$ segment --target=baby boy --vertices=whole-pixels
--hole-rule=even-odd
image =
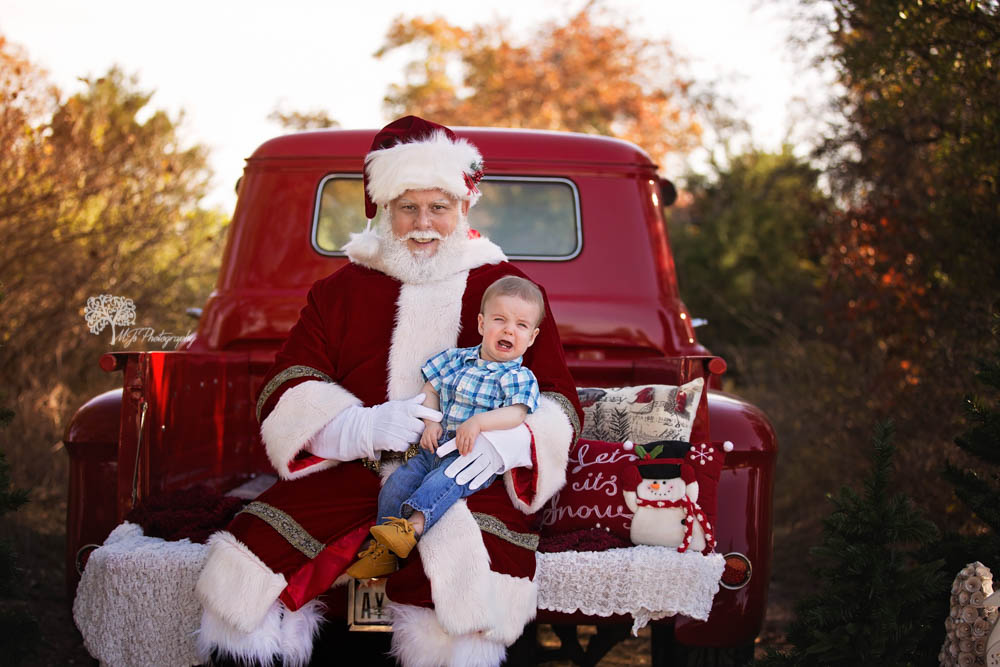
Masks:
[[[450,348],[432,357],[423,366],[425,405],[444,413],[441,423],[426,420],[418,454],[399,467],[386,481],[379,496],[377,524],[370,529],[374,540],[346,572],[357,579],[388,575],[397,568],[397,557],[406,558],[420,537],[457,501],[492,483],[495,474],[475,490],[445,475],[446,467],[459,456],[470,452],[480,432],[515,428],[538,406],[539,388],[533,373],[521,365],[522,355],[535,341],[544,312],[543,297],[538,287],[528,280],[515,276],[507,276],[491,284],[484,293],[478,318],[478,330],[483,337],[480,345],[469,348]],[[454,439],[457,449],[442,458],[435,453],[439,445]]]

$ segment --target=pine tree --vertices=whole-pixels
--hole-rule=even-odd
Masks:
[[[992,359],[979,362],[976,377],[991,393],[989,400],[971,395],[965,399],[965,410],[968,428],[954,440],[957,446],[981,463],[981,471],[964,469],[948,461],[943,475],[954,488],[955,494],[976,517],[984,523],[988,530],[972,536],[947,536],[952,548],[949,553],[959,550],[961,557],[956,560],[949,557],[948,565],[956,570],[967,562],[979,559],[996,573],[1000,567],[1000,473],[1000,369],[1000,350],[995,347]],[[993,338],[1000,343],[1000,313],[994,313]]]
[[[27,502],[27,493],[23,490],[10,488],[9,469],[4,453],[0,450],[0,516],[15,511]],[[11,586],[15,578],[14,571],[14,560],[12,548],[6,541],[0,541],[0,595],[9,595],[11,591]],[[15,413],[4,407],[0,406],[0,428],[4,428],[12,419]]]
[[[783,655],[771,652],[762,665],[898,666],[931,664],[941,642],[941,610],[927,603],[947,586],[946,575],[940,571],[942,562],[918,563],[914,556],[917,548],[937,538],[936,526],[917,512],[906,495],[892,493],[890,474],[894,448],[891,441],[894,428],[890,422],[877,426],[873,439],[873,469],[864,483],[863,496],[845,486],[831,500],[835,509],[824,521],[823,543],[811,551],[817,562],[817,591],[799,603],[789,635],[792,651]]]
[[[16,562],[12,546],[8,541],[0,540],[0,646],[2,650],[4,664],[18,665],[26,657],[31,654],[38,640],[38,622],[25,611],[23,603],[13,602],[10,598],[14,592],[16,577]],[[4,453],[0,450],[0,519],[6,513],[15,511],[28,501],[27,490],[12,488],[9,476],[9,468]],[[5,428],[13,418],[14,412],[0,404],[0,429]],[[0,301],[4,300],[4,293],[0,288]]]

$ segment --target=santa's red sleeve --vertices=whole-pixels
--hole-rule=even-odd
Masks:
[[[269,459],[281,479],[294,479],[336,465],[337,461],[323,459],[307,453],[303,448],[313,436],[342,411],[351,406],[361,404],[361,400],[337,382],[340,375],[332,360],[337,359],[340,319],[336,315],[339,301],[337,283],[344,282],[335,275],[317,282],[310,290],[300,316],[260,386],[257,403],[257,415],[261,425],[261,437]]]

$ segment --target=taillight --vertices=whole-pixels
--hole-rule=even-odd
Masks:
[[[720,585],[726,589],[737,590],[747,585],[751,578],[752,572],[752,567],[748,558],[743,554],[736,552],[730,552],[724,556],[725,562],[725,567],[721,578]]]

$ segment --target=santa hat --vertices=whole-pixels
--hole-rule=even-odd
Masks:
[[[468,201],[471,207],[481,196],[477,185],[483,176],[483,161],[478,149],[467,140],[459,138],[447,127],[413,116],[406,116],[390,123],[377,133],[365,158],[364,182],[365,190],[365,212],[368,219],[374,219],[378,205],[384,206],[409,189],[440,189],[463,201]]]

